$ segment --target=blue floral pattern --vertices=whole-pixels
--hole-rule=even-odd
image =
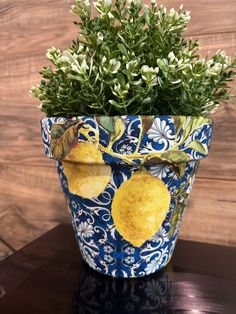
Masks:
[[[48,157],[57,159],[57,167],[63,191],[66,196],[69,209],[70,208],[73,226],[83,259],[94,269],[102,273],[116,277],[139,277],[151,274],[163,268],[169,261],[175,246],[183,213],[186,207],[188,198],[200,159],[207,155],[212,133],[212,123],[210,119],[185,117],[163,116],[150,117],[149,127],[144,133],[144,123],[141,116],[124,116],[119,118],[122,122],[123,130],[114,135],[106,126],[106,121],[102,124],[95,116],[89,117],[76,117],[71,121],[84,123],[77,133],[77,142],[99,142],[104,162],[112,168],[109,182],[103,192],[92,198],[86,198],[70,192],[63,166],[63,160],[54,155],[52,143],[53,135],[53,125],[62,125],[69,119],[63,118],[46,118],[41,121],[42,131],[45,153]],[[140,170],[140,166],[153,176],[162,180],[168,189],[171,197],[170,207],[159,230],[139,247],[134,246],[120,235],[115,227],[111,212],[112,201],[121,184],[130,179],[135,172]],[[158,159],[152,159],[154,155],[158,153]],[[83,128],[87,127],[87,133],[83,133]],[[178,150],[182,159],[178,159]],[[148,162],[149,158],[153,162]]]

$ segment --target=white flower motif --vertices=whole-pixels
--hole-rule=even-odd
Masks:
[[[147,275],[152,273],[158,270],[162,263],[162,259],[161,256],[156,256],[148,265],[147,263],[146,272]]]
[[[178,187],[175,185],[171,186],[169,189],[170,193],[175,193],[175,191],[176,191]],[[176,176],[176,178],[177,178],[177,177]]]
[[[109,253],[113,252],[113,250],[111,246],[107,245],[105,245],[104,248],[104,252]]]
[[[154,256],[153,252],[147,256],[145,258],[146,261],[150,261],[150,262],[149,263],[148,262],[145,270],[146,274],[150,274],[158,270],[164,266],[168,263],[170,257],[169,250],[168,246],[166,246],[157,251],[156,252],[155,256],[151,261],[149,257],[153,257]]]
[[[124,259],[125,263],[129,264],[133,264],[135,262],[135,258],[133,256],[129,256]]]
[[[79,224],[78,231],[82,237],[87,238],[93,236],[94,232],[93,230],[93,226],[87,222],[85,221],[86,222],[82,222]]]
[[[110,263],[114,260],[113,259],[111,255],[104,255],[104,260],[108,262],[109,263]]]
[[[162,150],[165,150],[174,144],[174,141],[175,137],[173,133],[172,135],[172,131],[170,127],[165,120],[162,120],[158,117],[156,117],[151,127],[148,131],[147,134],[148,134],[148,138],[159,144],[163,144],[164,146]]]
[[[121,150],[119,150],[121,154],[126,155],[131,155],[132,153],[132,147],[126,144],[123,144],[120,149]]]
[[[75,209],[77,209],[77,204],[73,199],[71,202],[72,207]]]
[[[161,178],[165,178],[168,174],[170,170],[166,165],[160,164],[156,164],[158,165],[151,166],[150,169],[150,173],[154,176],[160,177]]]
[[[131,255],[135,253],[135,249],[132,247],[127,247],[124,251],[126,254]]]

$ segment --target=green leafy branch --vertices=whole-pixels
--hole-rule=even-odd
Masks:
[[[220,50],[210,59],[199,57],[199,43],[192,39],[187,40],[184,35],[190,20],[190,12],[183,10],[182,6],[177,10],[172,9],[168,11],[164,6],[157,6],[156,1],[151,1],[150,5],[142,5],[142,0],[132,1],[120,0],[122,1],[100,0],[93,2],[86,0],[76,0],[71,10],[80,19],[74,23],[79,27],[78,35],[68,48],[62,51],[53,47],[48,50],[46,54],[52,65],[44,67],[41,71],[42,79],[37,86],[31,88],[31,95],[39,99],[41,103],[40,108],[48,116],[107,115],[124,115],[128,114],[149,115],[161,114],[201,116],[207,116],[215,111],[221,102],[230,98],[230,82],[236,74],[236,57],[232,59]]]

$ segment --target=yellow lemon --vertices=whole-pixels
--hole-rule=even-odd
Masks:
[[[106,187],[110,180],[111,168],[105,164],[101,153],[94,144],[86,142],[85,144],[80,142],[74,147],[66,157],[62,163],[63,165],[64,173],[67,179],[69,191],[74,194],[87,198],[91,198],[96,197],[105,190]]]
[[[95,144],[88,142],[78,142],[70,151],[66,156],[64,160],[73,161],[75,162],[89,164],[89,163],[94,164],[99,164],[103,165],[105,164],[103,158],[102,153],[97,149]]]
[[[123,238],[139,248],[145,241],[149,239],[157,232],[165,218],[170,205],[170,194],[166,186],[160,179],[153,176],[149,173],[145,171],[138,171],[128,180],[124,182],[116,192],[112,204],[112,215],[114,222],[116,228]]]

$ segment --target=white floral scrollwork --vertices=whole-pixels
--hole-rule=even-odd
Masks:
[[[158,117],[155,117],[155,118],[151,127],[148,131],[147,134],[148,134],[148,138],[152,140],[153,142],[157,142],[159,144],[163,144],[162,152],[163,151],[172,146],[174,143],[175,137],[170,127],[169,123],[165,120]]]

